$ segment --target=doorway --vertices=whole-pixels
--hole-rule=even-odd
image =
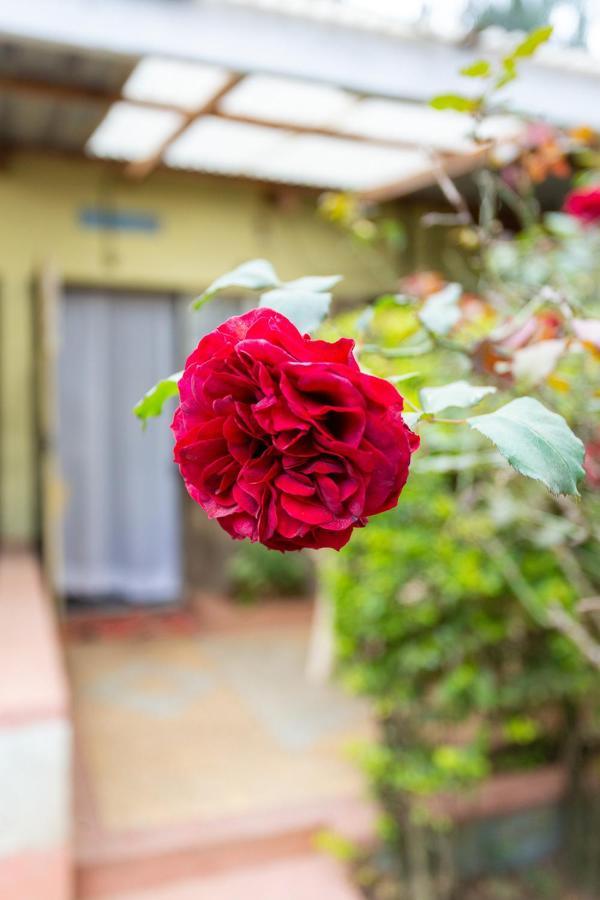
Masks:
[[[177,369],[176,338],[176,303],[170,296],[68,289],[61,298],[59,315],[58,406],[57,453],[65,497],[62,527],[62,554],[58,589],[70,603],[162,604],[177,601],[181,592],[181,535],[180,492],[176,469],[172,461],[172,438],[168,427],[175,401],[159,420],[151,421],[144,432],[131,410],[149,386]]]

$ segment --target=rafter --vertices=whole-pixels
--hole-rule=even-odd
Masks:
[[[424,149],[423,142],[407,139],[403,140],[381,137],[371,136],[355,132],[337,130],[333,128],[322,126],[310,126],[238,114],[233,114],[218,108],[213,114],[222,119],[233,122],[276,129],[299,135],[311,135],[322,136],[396,149]],[[443,154],[447,151],[439,151]]]
[[[431,162],[431,167],[422,172],[366,191],[358,192],[358,196],[364,201],[370,203],[381,203],[390,201],[436,184],[438,180],[437,171],[441,165],[445,174],[451,178],[456,178],[474,171],[483,165],[489,151],[489,145],[484,145],[469,153],[460,155],[456,154],[444,156],[438,155],[437,160]]]
[[[176,105],[149,100],[131,99],[123,96],[120,92],[110,91],[86,86],[49,82],[32,79],[25,79],[0,74],[0,92],[39,97],[44,97],[58,101],[86,103],[92,103],[102,106],[109,106],[115,103],[124,101],[139,106],[152,109],[175,111],[185,115],[189,114],[187,110]]]
[[[129,163],[125,168],[126,176],[137,180],[141,180],[147,177],[159,166],[168,147],[197,119],[214,112],[218,107],[220,100],[242,80],[243,76],[232,72],[220,89],[216,91],[210,99],[193,111],[186,113],[180,125],[163,143],[154,153],[144,159]]]
[[[46,97],[57,101],[91,103],[108,108],[113,104],[123,101],[145,108],[178,112],[182,117],[181,124],[153,154],[144,159],[128,163],[123,168],[124,174],[131,179],[142,180],[161,167],[165,151],[194,121],[206,115],[213,115],[227,121],[281,130],[294,134],[322,136],[397,149],[423,149],[423,145],[415,141],[376,138],[357,133],[347,133],[323,126],[308,126],[229,113],[220,108],[220,101],[246,76],[233,72],[218,91],[207,101],[193,111],[170,103],[122,97],[122,93],[77,85],[44,82],[32,79],[20,79],[5,75],[0,75],[0,91],[25,95]],[[436,179],[433,163],[431,169],[427,168],[412,176],[360,193],[362,198],[370,202],[384,202],[434,184]],[[468,173],[480,165],[487,148],[479,148],[467,154],[437,153],[437,166],[442,165],[446,173],[452,177]],[[257,182],[249,177],[248,182]]]

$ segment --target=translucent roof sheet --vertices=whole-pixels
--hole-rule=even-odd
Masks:
[[[229,76],[229,72],[221,68],[204,65],[197,63],[150,56],[141,59],[129,77],[123,88],[123,94],[127,99],[157,102],[175,106],[192,111],[199,108],[213,97],[225,84]]]
[[[165,152],[165,161],[168,165],[187,169],[234,175],[249,174],[276,153],[280,144],[285,142],[287,136],[285,132],[269,128],[225,121],[212,116],[207,116],[196,120]]]
[[[305,128],[323,128],[343,134],[359,136],[382,142],[392,142],[450,152],[466,152],[475,148],[470,136],[473,122],[470,116],[452,111],[439,111],[420,103],[395,101],[379,98],[362,99],[347,91],[331,86],[261,75],[247,77],[223,97],[219,104],[219,111],[237,117]]]
[[[166,150],[165,159],[166,165],[225,175],[237,175],[309,186],[366,190],[426,171],[431,167],[427,154],[417,150],[394,149],[346,139],[316,135],[299,135],[285,130],[228,121],[208,115],[194,123]]]
[[[330,125],[331,121],[343,115],[355,104],[356,98],[344,90],[331,86],[269,76],[248,76],[224,97],[218,107],[226,113],[270,121],[303,126],[321,127]]]
[[[86,149],[91,155],[127,161],[134,161],[143,159],[159,151],[165,141],[173,134],[183,121],[182,115],[176,111],[144,108],[124,101],[114,104],[87,142]]]
[[[275,158],[267,161],[264,166],[264,177],[270,177],[285,182],[344,189],[366,190],[413,176],[432,168],[427,155],[417,150],[390,149],[366,143],[316,135],[299,135],[291,137]]]
[[[341,117],[333,123],[336,129],[344,132],[363,135],[374,139],[404,142],[442,150],[463,151],[471,149],[472,143],[468,137],[472,124],[472,119],[466,115],[450,111],[439,111],[425,105],[374,98],[359,101]]]

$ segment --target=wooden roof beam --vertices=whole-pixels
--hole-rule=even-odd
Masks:
[[[384,185],[369,190],[357,192],[360,199],[368,203],[381,203],[393,200],[417,191],[440,183],[439,170],[442,169],[446,177],[455,178],[465,175],[481,167],[484,163],[490,148],[488,143],[467,154],[442,157],[438,155],[436,159],[432,158],[431,168],[415,175]]]
[[[363,143],[396,149],[427,150],[426,144],[415,139],[397,139],[381,137],[377,137],[356,132],[347,132],[324,126],[308,126],[238,114],[233,114],[217,108],[212,114],[226,121],[271,128],[281,130],[300,135],[315,135]],[[451,154],[456,155],[453,151],[443,149],[438,151],[442,155]],[[431,114],[435,115],[433,109]]]
[[[125,167],[124,171],[127,177],[138,180],[142,180],[147,177],[161,164],[165,151],[196,119],[212,113],[217,109],[219,101],[242,80],[244,76],[236,73],[231,73],[220,89],[215,92],[212,97],[195,110],[185,114],[181,124],[163,143],[155,152],[146,158],[129,163]]]
[[[48,82],[4,75],[0,75],[0,92],[12,93],[24,96],[46,97],[50,100],[59,101],[85,103],[92,103],[107,107],[118,102],[126,102],[139,106],[151,109],[175,111],[187,116],[189,111],[174,104],[148,100],[142,100],[124,97],[120,91],[108,91],[80,85]]]

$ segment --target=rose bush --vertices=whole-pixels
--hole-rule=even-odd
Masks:
[[[349,539],[354,528],[364,526],[368,517],[394,507],[407,478],[411,456],[420,441],[402,420],[403,398],[391,383],[360,371],[353,354],[354,341],[343,338],[333,343],[303,336],[286,317],[266,307],[232,318],[203,338],[188,359],[179,384],[180,402],[171,425],[176,439],[175,457],[190,496],[235,539],[248,538],[280,551],[327,547],[340,549]]]

